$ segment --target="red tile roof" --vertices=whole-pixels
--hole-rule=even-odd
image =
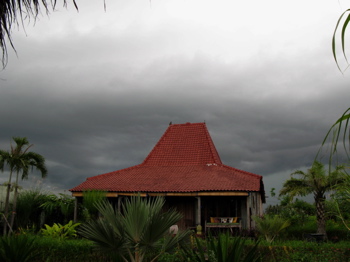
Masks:
[[[85,182],[71,189],[72,192],[79,192],[90,189],[101,190],[105,190],[115,192],[192,192],[215,191],[263,191],[262,176],[251,173],[227,166],[222,164],[220,158],[206,127],[205,123],[187,123],[170,125],[164,134],[144,161],[138,165],[124,169],[88,178]]]
[[[193,124],[188,123],[182,124],[170,125],[159,141],[142,164],[148,166],[190,166],[212,164],[216,164],[221,165],[222,163],[206,127],[205,123],[195,123]]]

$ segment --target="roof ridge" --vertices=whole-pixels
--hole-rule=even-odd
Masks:
[[[120,172],[125,171],[131,170],[139,167],[143,165],[139,164],[134,166],[133,166],[122,169],[117,170],[102,174],[98,174],[98,175],[92,177],[88,177],[86,180],[86,181],[89,180],[98,179],[106,176],[115,174]]]
[[[246,171],[233,167],[223,164],[222,165],[222,166],[229,169],[233,169],[239,172],[243,173],[247,175],[253,176],[258,178],[262,178],[264,176],[256,174]]]
[[[211,137],[209,132],[207,128],[206,129],[206,124],[204,121],[205,130],[209,144],[209,145],[211,152],[212,156],[214,159],[214,163],[217,164],[219,163],[215,163],[218,161],[221,166],[223,164],[221,160],[218,152]],[[218,159],[215,159],[217,155]]]

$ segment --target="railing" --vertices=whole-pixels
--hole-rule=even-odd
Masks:
[[[228,217],[211,217],[211,222],[205,222],[205,234],[211,228],[218,228],[218,229],[222,228],[226,228],[230,229],[231,233],[233,230],[233,228],[238,228],[240,231],[242,227],[241,221],[237,222],[239,218],[235,217],[236,218]],[[212,222],[213,221],[215,222]]]

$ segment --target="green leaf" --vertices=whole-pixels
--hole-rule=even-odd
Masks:
[[[350,9],[347,9],[346,11],[342,13],[338,20],[333,34],[332,41],[332,48],[333,56],[335,60],[339,70],[342,71],[340,67],[337,59],[336,50],[336,36],[341,22],[346,14],[350,12]],[[347,57],[345,53],[345,32],[347,28],[348,24],[350,20],[350,14],[349,14],[343,23],[341,31],[341,41],[342,51],[346,61],[347,63]]]

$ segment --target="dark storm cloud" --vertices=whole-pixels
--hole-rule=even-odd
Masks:
[[[310,166],[327,130],[348,106],[347,76],[343,77],[337,70],[331,55],[328,37],[322,38],[312,50],[307,46],[294,50],[297,40],[275,46],[270,38],[262,38],[256,31],[247,33],[246,37],[229,32],[223,37],[219,35],[221,28],[214,25],[202,28],[199,23],[177,20],[175,28],[169,18],[149,28],[140,21],[133,22],[129,25],[105,27],[103,23],[82,29],[78,22],[79,17],[74,14],[56,24],[54,15],[49,23],[55,26],[37,24],[35,29],[28,29],[28,38],[18,33],[14,38],[18,52],[18,59],[11,51],[10,64],[0,75],[0,143],[0,149],[9,149],[11,136],[26,136],[35,146],[33,150],[45,156],[50,171],[45,183],[57,191],[70,189],[82,182],[88,177],[124,168],[141,163],[165,131],[169,123],[201,122],[205,121],[223,162],[228,165],[264,176],[266,188],[280,185],[293,170]],[[311,36],[303,41],[308,43],[312,40]],[[247,49],[239,49],[246,44]]]

